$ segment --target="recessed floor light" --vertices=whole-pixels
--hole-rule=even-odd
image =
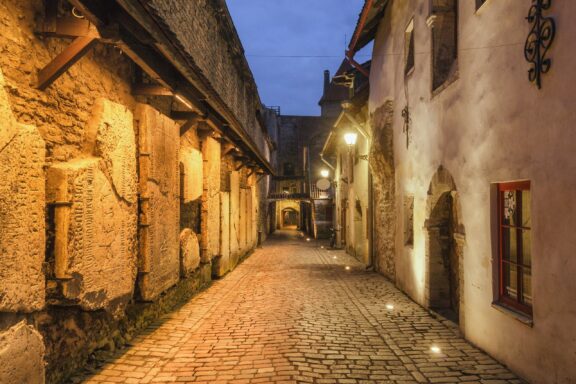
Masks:
[[[389,310],[393,310],[394,309],[394,305],[390,304],[386,304],[386,308]]]
[[[430,350],[432,353],[436,353],[437,354],[441,352],[441,348],[437,346],[432,346],[431,345]]]
[[[333,256],[333,259],[337,259],[337,256]]]
[[[345,268],[346,270],[350,270],[350,266],[346,266]]]

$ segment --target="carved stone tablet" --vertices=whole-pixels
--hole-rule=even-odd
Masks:
[[[179,128],[174,121],[166,117],[147,105],[143,105],[138,108],[137,117],[139,124],[140,173],[141,212],[139,235],[140,242],[139,263],[139,287],[141,298],[146,301],[154,299],[161,293],[178,282],[180,275],[180,266],[179,233],[180,225],[179,212],[180,208],[179,191],[179,149],[180,143]]]
[[[181,274],[183,277],[187,276],[198,268],[200,264],[200,253],[199,242],[196,234],[191,230],[191,229],[187,228],[181,232],[180,237],[180,252]]]
[[[203,261],[208,262],[215,256],[219,256],[220,238],[220,184],[221,180],[220,169],[221,162],[220,155],[220,143],[211,137],[206,137],[202,144],[204,165],[204,189],[202,199],[202,242],[201,246],[203,251]]]
[[[45,144],[35,127],[27,126],[17,123],[12,114],[7,96],[4,91],[4,80],[0,71],[0,312],[30,312],[43,309],[45,301],[45,281],[42,265],[44,260],[45,238],[45,193],[44,180]]]
[[[47,172],[47,197],[49,201],[57,203],[55,210],[56,237],[55,242],[55,277],[62,280],[62,294],[64,299],[80,305],[83,309],[90,310],[105,309],[115,313],[119,313],[132,296],[136,271],[136,217],[135,206],[128,205],[117,194],[104,170],[105,162],[97,158],[87,158],[54,165]]]
[[[45,349],[42,337],[32,326],[28,326],[23,320],[4,332],[0,332],[0,383],[36,383],[40,384],[45,382],[44,361],[43,362]]]
[[[184,147],[180,152],[180,161],[183,166],[183,170],[184,174],[181,180],[183,180],[184,184],[181,189],[183,192],[182,200],[186,203],[196,200],[202,196],[203,188],[203,166],[202,155],[200,151],[196,149],[188,147]]]
[[[239,247],[240,223],[240,186],[239,173],[236,171],[232,171],[230,177],[230,227],[230,243],[231,267],[235,266],[238,259],[240,250]]]
[[[102,158],[112,181],[115,192],[123,199],[130,203],[136,203],[137,195],[136,152],[135,134],[133,124],[133,117],[130,111],[123,106],[104,99],[98,99],[95,105],[92,117],[87,127],[84,152],[88,154]]]

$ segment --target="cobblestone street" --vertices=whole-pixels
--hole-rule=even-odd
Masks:
[[[434,318],[400,292],[378,274],[365,271],[364,267],[342,251],[329,250],[292,232],[279,232],[240,266],[172,314],[166,316],[133,341],[131,347],[121,352],[115,360],[107,363],[101,370],[86,378],[85,383],[142,383],[165,382],[226,383],[450,383],[458,382],[496,384],[522,382],[497,362],[466,342],[449,327]],[[440,352],[431,350],[432,346],[440,348]]]

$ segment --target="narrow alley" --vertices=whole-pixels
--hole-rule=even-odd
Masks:
[[[383,277],[365,270],[364,266],[342,251],[335,251],[294,231],[278,231],[267,243],[233,271],[174,312],[161,318],[132,342],[130,347],[121,351],[100,370],[84,377],[86,384],[166,382],[225,383],[446,383],[458,382],[496,384],[522,382],[497,362],[459,337],[455,329],[437,320],[421,307],[410,300]]]

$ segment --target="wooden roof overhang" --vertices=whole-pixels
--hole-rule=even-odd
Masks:
[[[44,26],[43,34],[52,36],[73,37],[74,41],[59,55],[39,73],[39,88],[44,89],[79,59],[97,41],[115,45],[129,57],[152,79],[157,83],[146,90],[139,89],[135,93],[147,94],[173,95],[187,107],[188,111],[174,111],[172,118],[185,121],[182,132],[190,127],[190,121],[202,120],[232,143],[253,160],[260,173],[274,174],[273,168],[261,152],[242,124],[204,76],[193,60],[171,36],[167,26],[160,21],[146,5],[146,2],[137,0],[68,0],[85,18],[85,20],[70,20],[76,27],[67,27],[50,19]],[[57,0],[46,0],[50,9],[50,3],[57,4]],[[263,123],[260,118],[256,118],[259,124]],[[91,23],[86,29],[85,22]],[[241,64],[247,65],[244,59]]]

